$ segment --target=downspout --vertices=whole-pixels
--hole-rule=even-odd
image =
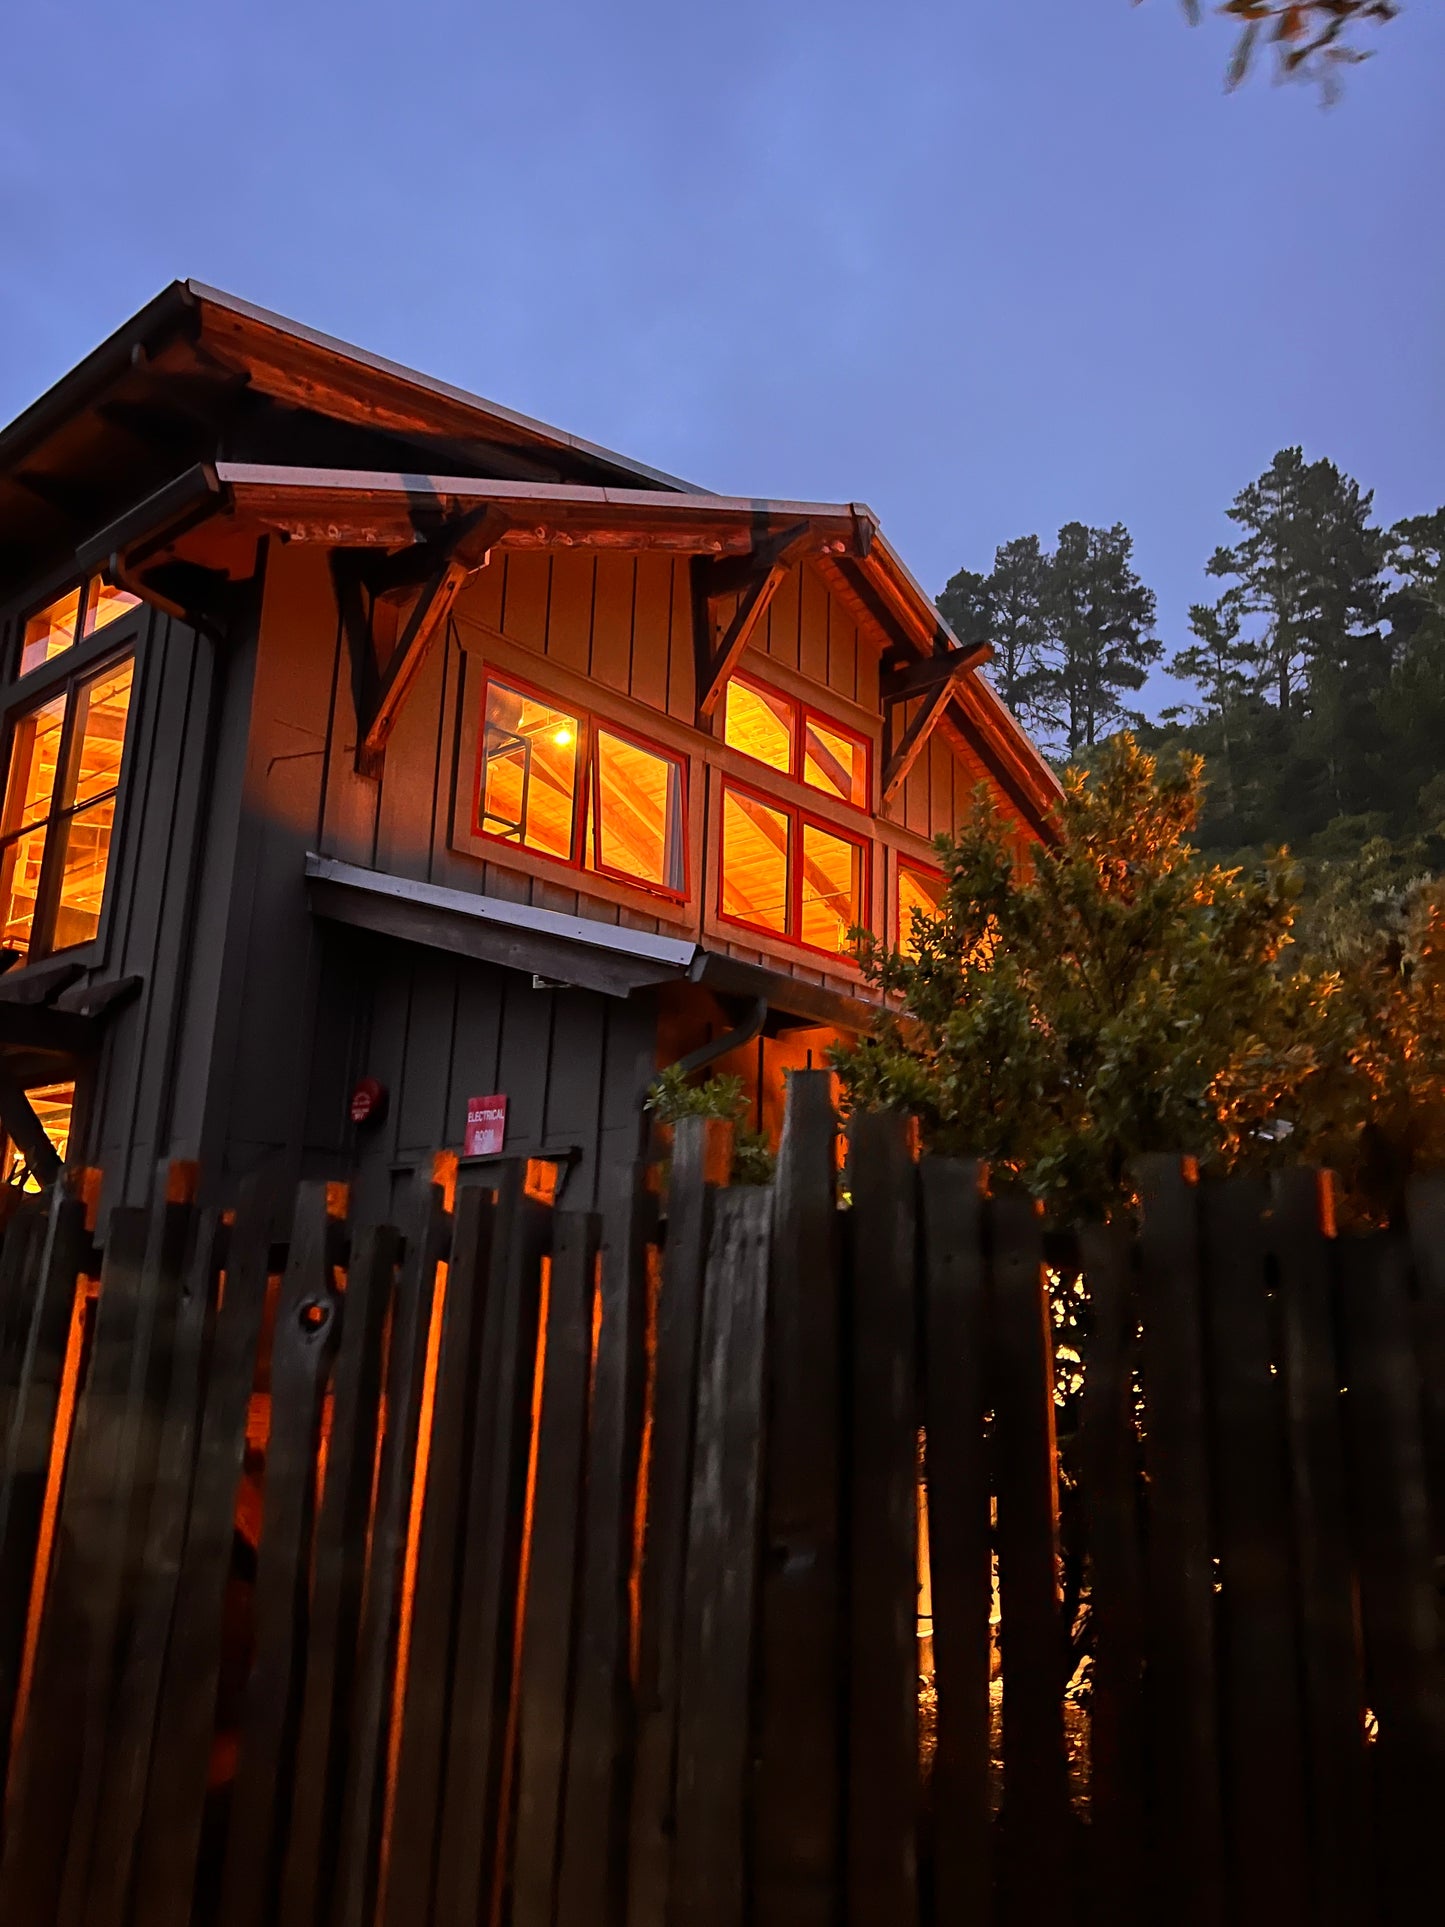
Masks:
[[[760,1034],[768,1016],[769,1006],[767,998],[759,997],[753,1001],[749,1012],[735,1028],[690,1052],[666,1068],[690,1077],[733,1050],[750,1042]]]

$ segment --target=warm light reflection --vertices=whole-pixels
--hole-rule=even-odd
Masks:
[[[25,955],[61,949],[91,940],[98,930],[107,874],[134,670],[134,659],[128,657],[23,712],[12,726],[4,812],[0,820],[0,941]],[[37,916],[47,927],[36,929]]]
[[[897,878],[897,913],[896,940],[899,950],[909,958],[918,954],[918,925],[915,918],[931,920],[939,914],[942,902],[944,879],[936,874],[917,869],[907,864],[899,864]]]

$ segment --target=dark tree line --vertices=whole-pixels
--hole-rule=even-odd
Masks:
[[[1134,571],[1128,530],[1065,526],[1051,551],[1032,535],[1001,546],[988,575],[962,570],[947,585],[939,604],[962,636],[992,640],[999,691],[1043,744],[1068,760],[1088,762],[1093,749],[1123,725],[1141,728],[1146,742],[1204,754],[1210,783],[1198,837],[1205,848],[1233,852],[1286,843],[1308,861],[1358,860],[1367,850],[1381,882],[1445,868],[1445,508],[1383,528],[1374,517],[1373,495],[1327,460],[1308,461],[1293,447],[1279,452],[1263,474],[1240,490],[1228,512],[1235,536],[1206,565],[1218,594],[1189,610],[1189,641],[1169,654],[1154,633],[1155,597]],[[1148,724],[1128,707],[1152,665],[1162,662],[1188,690],[1188,698]]]

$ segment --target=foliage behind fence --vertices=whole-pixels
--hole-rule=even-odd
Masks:
[[[1316,1174],[1202,1185],[1168,1159],[1142,1171],[1143,1229],[1091,1228],[1050,1244],[1027,1197],[990,1194],[980,1166],[915,1157],[904,1120],[857,1117],[841,1184],[830,1079],[796,1075],[775,1186],[728,1189],[728,1126],[698,1118],[679,1124],[663,1211],[644,1180],[607,1220],[556,1207],[538,1166],[503,1169],[496,1190],[420,1184],[399,1226],[350,1225],[339,1189],[303,1184],[278,1242],[275,1201],[254,1185],[229,1213],[198,1207],[187,1168],[162,1171],[149,1210],[115,1209],[96,1248],[83,1185],[11,1218],[0,1254],[0,1729],[8,1745],[0,1920],[98,1927],[325,1927],[712,1923],[1365,1922],[1424,1918],[1445,1791],[1445,1185],[1419,1187],[1407,1226],[1336,1241]],[[1082,1391],[1056,1360],[1049,1274],[1077,1315]],[[932,1656],[918,1640],[920,1469],[925,1483]]]

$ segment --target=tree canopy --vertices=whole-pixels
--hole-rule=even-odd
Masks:
[[[1132,1160],[1149,1151],[1187,1152],[1212,1169],[1266,1168],[1287,1160],[1326,1161],[1342,1174],[1348,1206],[1361,1217],[1387,1217],[1412,1170],[1445,1161],[1445,898],[1421,887],[1396,930],[1382,937],[1364,921],[1336,932],[1333,956],[1307,956],[1293,938],[1300,875],[1283,854],[1251,869],[1210,862],[1191,843],[1203,796],[1202,759],[1186,752],[1165,768],[1126,734],[1103,748],[1090,771],[1068,771],[1054,840],[1020,860],[1013,827],[980,790],[965,826],[936,845],[948,881],[939,915],[915,914],[909,955],[857,931],[864,977],[890,996],[876,1032],[835,1055],[851,1103],[912,1110],[935,1148],[983,1157],[1021,1179],[1058,1214],[1109,1213],[1128,1206]]]

